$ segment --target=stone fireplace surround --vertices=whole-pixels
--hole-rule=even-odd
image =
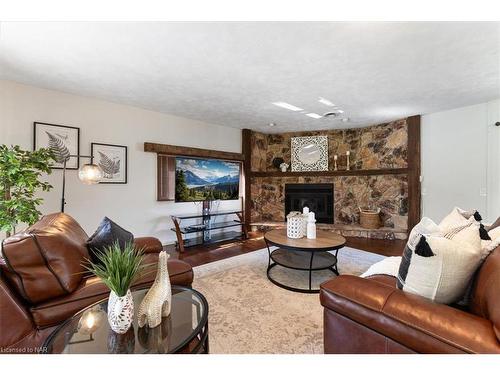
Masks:
[[[250,221],[253,228],[267,228],[285,225],[285,185],[290,184],[334,184],[334,224],[319,224],[319,227],[329,229],[345,235],[375,238],[404,239],[407,235],[409,202],[408,169],[408,127],[407,118],[393,122],[357,129],[300,132],[276,134],[267,134],[251,131]],[[289,164],[291,159],[290,140],[292,136],[328,135],[329,147],[329,171],[325,173],[297,172],[280,173],[272,165],[272,160],[279,155]],[[359,227],[359,207],[381,208],[382,227],[376,230],[370,230]],[[346,171],[345,151],[350,151],[350,171]],[[338,171],[333,172],[333,157],[338,154]]]

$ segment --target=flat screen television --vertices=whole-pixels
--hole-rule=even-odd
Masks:
[[[239,199],[240,163],[222,160],[180,157],[176,157],[175,180],[175,202],[182,202],[212,200],[234,200]]]

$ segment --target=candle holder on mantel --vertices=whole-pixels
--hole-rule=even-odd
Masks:
[[[338,155],[335,154],[334,157],[334,171],[337,171],[337,163]]]
[[[346,151],[346,155],[347,161],[346,166],[346,170],[350,170],[350,151]]]

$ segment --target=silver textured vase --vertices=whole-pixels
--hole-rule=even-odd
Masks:
[[[108,301],[108,305],[107,309],[108,315],[108,321],[112,330],[117,333],[122,334],[127,332],[132,324],[134,312],[134,305],[132,295],[129,288],[125,296],[119,297],[112,291],[111,292]]]

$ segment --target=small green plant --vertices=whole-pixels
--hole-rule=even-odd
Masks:
[[[37,208],[44,200],[35,196],[38,190],[48,191],[53,187],[48,183],[39,180],[43,173],[51,174],[51,164],[54,160],[54,154],[50,149],[42,148],[35,151],[29,151],[23,150],[18,146],[12,146],[0,145],[0,230],[5,231],[8,237],[13,233],[15,233],[16,227],[19,223],[33,224],[38,221],[41,214]]]
[[[133,243],[127,242],[122,249],[117,240],[113,245],[107,247],[101,252],[96,252],[97,262],[84,265],[85,268],[93,274],[101,279],[104,284],[118,296],[122,297],[126,295],[127,291],[142,271],[147,266],[142,264],[143,258],[143,249],[136,249]]]

